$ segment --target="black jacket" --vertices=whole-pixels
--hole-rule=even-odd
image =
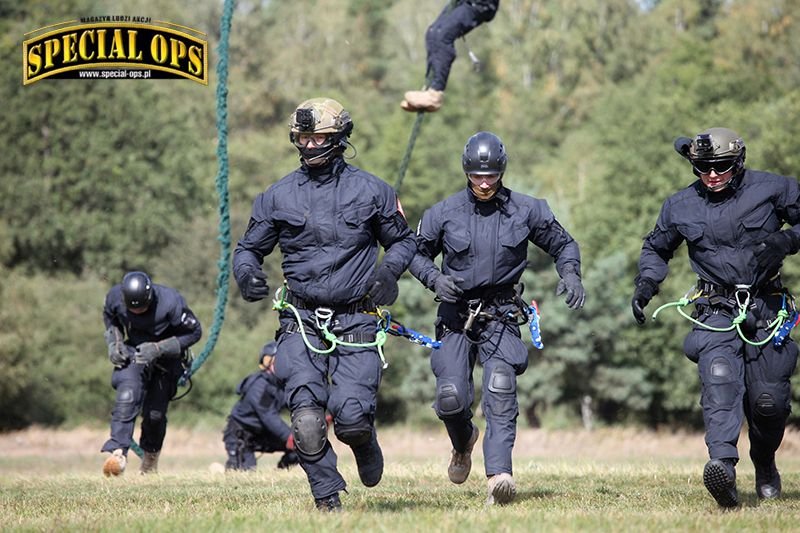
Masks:
[[[667,264],[682,241],[686,240],[692,269],[702,279],[726,287],[732,287],[738,284],[757,285],[773,273],[759,272],[754,255],[755,250],[769,235],[779,231],[786,222],[793,227],[788,230],[800,234],[800,185],[796,179],[748,169],[735,186],[716,193],[708,193],[699,180],[665,200],[654,230],[645,237],[639,262],[639,278],[649,279],[658,284],[666,278],[668,271]]]
[[[249,224],[234,253],[234,274],[239,283],[251,270],[260,269],[264,257],[272,252],[277,243],[283,255],[283,273],[292,292],[305,300],[329,305],[348,304],[362,299],[369,289],[368,280],[375,269],[379,243],[386,251],[382,262],[397,279],[408,266],[416,251],[413,235],[399,209],[399,202],[392,187],[377,177],[346,163],[340,156],[323,172],[303,166],[280,180],[255,199]]]
[[[557,272],[561,274],[567,265],[571,265],[580,274],[580,255],[578,245],[556,219],[545,200],[538,199],[501,187],[491,201],[481,202],[466,188],[436,204],[425,212],[419,226],[417,236],[418,253],[411,265],[410,272],[428,288],[433,288],[437,278],[442,273],[464,278],[461,288],[467,290],[514,284],[518,282],[527,264],[527,248],[530,241],[555,258]],[[443,256],[441,272],[434,264],[433,260],[441,252]]]

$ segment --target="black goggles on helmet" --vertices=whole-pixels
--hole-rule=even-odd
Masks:
[[[712,170],[717,174],[723,174],[733,169],[738,159],[723,159],[721,160],[695,160],[691,162],[696,171],[702,174],[709,174]]]

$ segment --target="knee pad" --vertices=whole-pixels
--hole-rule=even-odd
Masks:
[[[705,386],[706,392],[706,398],[710,403],[710,405],[721,406],[733,406],[737,401],[737,393],[739,386],[734,380],[733,370],[729,361],[721,357],[717,357],[710,362],[709,373]]]
[[[123,388],[118,391],[116,402],[117,411],[119,416],[124,420],[131,419],[135,417],[137,413],[136,404],[135,406],[134,390],[129,388]]]
[[[372,426],[366,418],[363,418],[356,423],[347,425],[339,423],[334,423],[334,430],[335,434],[340,441],[352,447],[362,445],[368,442],[372,435]]]
[[[165,417],[163,412],[158,410],[150,410],[147,414],[148,419],[152,422],[154,423],[158,423],[162,421]]]
[[[515,392],[516,388],[516,377],[509,369],[496,367],[492,369],[488,382],[488,390],[495,393],[500,393],[511,394]]]
[[[753,417],[760,420],[769,426],[782,425],[789,416],[791,409],[787,399],[782,393],[781,388],[786,388],[788,393],[788,386],[783,387],[775,386],[769,387],[770,384],[762,383],[755,383],[748,392],[752,399],[750,400]]]
[[[465,407],[464,403],[461,398],[457,387],[453,382],[442,381],[437,384],[436,401],[436,411],[439,416],[451,416],[464,411]]]
[[[319,460],[324,455],[327,442],[327,429],[324,411],[321,407],[303,407],[292,412],[292,432],[294,436],[296,452],[304,459],[309,462],[313,462]]]

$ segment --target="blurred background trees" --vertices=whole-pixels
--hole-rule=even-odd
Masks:
[[[642,237],[652,228],[664,198],[695,180],[688,165],[672,151],[672,139],[721,124],[739,131],[748,145],[748,166],[794,176],[800,165],[800,93],[800,4],[778,0],[581,0],[504,0],[495,20],[467,35],[469,46],[481,59],[484,70],[475,74],[460,40],[442,111],[426,117],[402,187],[403,205],[413,228],[426,208],[466,185],[459,162],[465,140],[477,130],[492,130],[504,139],[511,159],[504,182],[515,190],[547,199],[559,219],[581,243],[588,298],[585,310],[571,313],[553,293],[557,279],[549,257],[533,248],[525,276],[526,296],[540,302],[545,350],[531,350],[530,368],[519,380],[522,419],[533,425],[579,424],[582,401],[590,402],[598,424],[699,426],[697,371],[680,350],[688,324],[668,312],[643,328],[635,327],[628,307]],[[26,2],[0,1],[0,97],[5,104],[0,185],[0,430],[45,424],[105,423],[113,400],[102,337],[101,311],[104,294],[129,268],[147,269],[156,281],[180,289],[207,329],[212,322],[217,253],[215,71],[221,2],[177,0]],[[341,100],[354,119],[355,164],[394,184],[414,119],[398,107],[404,91],[422,86],[425,73],[424,32],[445,3],[410,0],[238,1],[231,34],[229,98],[230,198],[234,241],[244,231],[254,196],[297,166],[297,152],[287,139],[287,118],[299,101],[322,94]],[[47,80],[23,88],[20,77],[23,34],[63,20],[108,13],[150,16],[202,30],[210,41],[210,86],[183,81]],[[193,392],[173,407],[172,421],[222,425],[240,377],[254,370],[257,350],[274,335],[277,320],[268,303],[245,304],[232,284],[225,325],[215,353],[196,375]],[[383,423],[432,421],[433,381],[425,350],[399,339],[390,339],[379,416]],[[432,335],[435,306],[431,295],[406,273],[393,315],[411,327]],[[672,262],[672,273],[648,311],[680,297],[694,281],[682,250]],[[800,291],[798,260],[791,258],[784,270],[788,285]],[[280,282],[280,253],[264,265],[273,287]]]

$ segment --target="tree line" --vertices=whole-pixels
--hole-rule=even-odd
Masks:
[[[600,424],[700,425],[696,368],[681,354],[688,323],[667,312],[642,329],[633,323],[629,306],[641,239],[653,226],[663,199],[695,180],[688,165],[672,149],[673,138],[727,125],[745,137],[748,166],[794,176],[800,163],[799,86],[800,6],[782,0],[667,0],[647,2],[628,0],[503,0],[496,19],[468,34],[468,45],[482,61],[482,72],[474,73],[461,41],[441,111],[424,119],[400,194],[410,225],[414,228],[426,208],[466,185],[459,163],[465,139],[478,130],[492,130],[504,140],[510,158],[504,182],[512,189],[546,199],[581,246],[588,305],[572,314],[553,293],[557,280],[549,257],[537,249],[530,252],[525,295],[540,302],[545,350],[530,349],[531,365],[519,381],[521,413],[531,425],[576,424],[587,397]],[[0,375],[0,429],[46,424],[105,423],[113,400],[102,337],[101,311],[104,293],[129,269],[146,269],[156,281],[180,289],[207,329],[211,324],[218,257],[214,70],[208,87],[185,81],[47,80],[23,87],[20,78],[21,44],[25,33],[64,20],[107,12],[152,16],[205,31],[214,65],[219,35],[220,2],[67,0],[55,4],[38,0],[24,3],[0,2],[1,95],[7,110],[0,138],[6,152],[0,160]],[[415,117],[399,109],[402,92],[422,86],[425,75],[424,31],[442,7],[439,3],[404,0],[239,1],[233,20],[228,77],[231,224],[234,240],[245,230],[253,197],[298,165],[296,149],[287,140],[287,118],[300,101],[323,94],[341,101],[354,119],[355,164],[394,184]],[[172,418],[188,422],[223,417],[232,404],[237,380],[254,369],[260,346],[272,337],[278,322],[267,304],[245,304],[233,285],[219,344]],[[379,416],[383,422],[431,420],[434,385],[425,350],[400,339],[390,339]],[[414,329],[432,334],[435,309],[432,294],[406,273],[393,315]],[[679,298],[695,282],[683,252],[671,262],[672,273],[649,309]],[[280,282],[280,257],[276,252],[264,265],[272,287]],[[798,261],[791,257],[783,272],[787,286],[798,287]]]

